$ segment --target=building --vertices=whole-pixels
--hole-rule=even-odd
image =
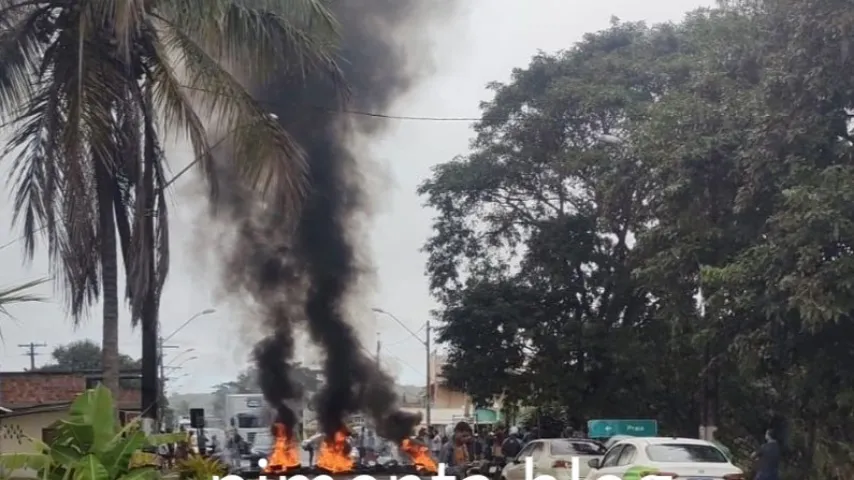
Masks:
[[[66,413],[72,401],[82,392],[97,385],[101,379],[101,372],[26,371],[28,372],[0,372],[0,443],[0,453],[32,452],[34,448],[30,438],[46,441],[50,440],[54,425],[57,421],[66,417]],[[138,415],[141,404],[141,393],[139,387],[140,372],[122,372],[122,379],[125,384],[116,403],[123,418],[128,419]]]
[[[448,426],[462,420],[479,424],[491,424],[500,421],[500,407],[494,404],[488,408],[475,408],[471,398],[468,394],[448,387],[445,383],[442,373],[443,367],[447,362],[447,357],[435,353],[431,359],[431,380],[429,389],[431,404],[431,423],[435,426]],[[414,408],[410,407],[405,409],[410,411],[424,413],[423,408]],[[424,396],[422,388],[422,402]]]

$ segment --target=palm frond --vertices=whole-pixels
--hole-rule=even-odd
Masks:
[[[103,31],[91,27],[100,21],[90,10],[67,8],[53,12],[50,25],[63,25],[47,36],[31,84],[33,89],[16,120],[16,129],[7,144],[7,151],[19,152],[13,165],[16,222],[23,218],[26,250],[29,256],[33,254],[38,223],[44,226],[53,276],[62,282],[68,295],[69,309],[75,320],[80,320],[86,307],[94,302],[100,293],[99,232],[99,203],[92,160],[104,162],[110,173],[118,170],[114,160],[115,133],[118,128],[113,106],[122,101],[127,82],[127,67],[112,54],[112,45],[102,37]]]
[[[184,65],[188,73],[190,88],[199,102],[206,117],[218,119],[225,130],[233,135],[233,157],[238,160],[234,166],[238,174],[253,188],[265,196],[279,198],[287,205],[297,209],[302,199],[307,172],[303,151],[297,142],[279,125],[278,121],[260,106],[243,85],[226,70],[223,65],[177,26],[164,22],[162,32],[163,43],[170,49],[178,53],[176,60]],[[212,171],[212,165],[208,165],[205,170]]]
[[[36,6],[31,2],[20,0],[16,2],[5,2],[0,7],[0,56],[3,60],[0,64],[0,115],[7,117],[17,115],[19,107],[33,95],[32,80],[38,65],[37,60],[43,52],[42,41],[45,34],[43,24],[48,21],[49,9]]]
[[[254,81],[265,82],[271,74],[297,70],[301,72],[318,71],[329,73],[333,75],[340,74],[336,64],[336,54],[340,39],[338,34],[339,24],[323,0],[293,0],[284,2],[279,0],[159,0],[154,10],[160,16],[181,27],[181,31],[218,60],[232,63]]]
[[[39,302],[45,301],[45,297],[28,292],[30,290],[47,282],[49,279],[40,279],[14,286],[0,289],[0,315],[4,316],[8,318],[13,318],[7,308],[13,304]]]
[[[171,64],[166,48],[154,32],[148,32],[147,40],[151,48],[146,74],[153,99],[154,109],[166,131],[174,131],[187,137],[194,151],[194,157],[199,164],[204,175],[208,177],[210,186],[214,186],[218,183],[214,177],[215,172],[212,167],[213,158],[205,126],[195,110]]]

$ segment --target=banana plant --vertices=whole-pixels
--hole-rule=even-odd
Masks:
[[[33,453],[0,454],[0,468],[7,476],[18,469],[33,469],[42,480],[158,480],[162,474],[153,466],[134,466],[131,461],[134,454],[144,449],[180,441],[184,436],[180,434],[147,435],[140,430],[139,420],[129,422],[123,429],[116,421],[116,413],[111,393],[107,388],[100,385],[79,395],[70,406],[67,417],[59,421],[53,441],[48,445],[37,439],[30,439],[36,447]]]

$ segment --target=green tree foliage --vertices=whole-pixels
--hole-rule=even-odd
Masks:
[[[790,477],[821,480],[851,478],[854,399],[852,375],[845,367],[854,355],[844,339],[853,334],[854,280],[854,139],[850,134],[854,97],[854,57],[847,32],[854,30],[850,6],[841,1],[768,0],[737,2],[692,13],[679,23],[655,26],[615,21],[607,30],[588,35],[572,49],[553,55],[539,54],[507,84],[491,84],[495,97],[486,104],[469,154],[440,165],[420,190],[438,213],[427,249],[432,290],[439,301],[440,337],[451,348],[446,380],[486,403],[499,396],[509,403],[559,406],[566,421],[607,417],[657,418],[666,433],[694,436],[707,405],[719,428],[719,437],[735,447],[737,458],[751,452],[769,425],[786,427]]]
[[[116,414],[112,397],[106,387],[100,386],[78,396],[69,409],[67,417],[57,421],[54,425],[54,437],[49,444],[42,443],[40,439],[29,439],[36,447],[32,453],[0,453],[0,465],[6,473],[25,468],[36,470],[39,478],[83,478],[97,480],[123,479],[128,480],[155,480],[163,477],[154,465],[136,465],[137,456],[146,448],[153,448],[180,440],[181,436],[173,434],[147,435],[140,431],[138,420],[122,427],[115,422]]]
[[[97,343],[87,339],[73,342],[54,348],[52,353],[53,363],[41,367],[40,370],[47,371],[97,371],[101,370],[102,355],[101,348]],[[140,369],[140,360],[131,357],[126,355],[120,355],[120,361],[121,369],[126,370]]]

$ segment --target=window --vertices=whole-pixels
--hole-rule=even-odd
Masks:
[[[255,415],[241,413],[236,415],[237,428],[263,428],[259,417]]]
[[[634,462],[636,456],[637,450],[634,445],[626,445],[618,459],[617,464],[619,466],[629,465]]]
[[[524,447],[519,453],[516,458],[518,460],[522,460],[527,457],[530,456],[539,442],[535,443],[532,443]]]
[[[723,453],[718,449],[711,445],[697,444],[660,444],[656,445],[651,445],[646,448],[646,452],[650,460],[658,462],[677,462],[700,463],[727,463],[728,461]]]
[[[600,456],[605,454],[607,450],[603,445],[597,443],[591,442],[573,442],[573,446],[578,453],[582,455],[593,455]]]
[[[618,444],[610,449],[603,459],[600,468],[612,467],[617,465],[617,461],[624,448],[625,444]]]
[[[565,441],[553,441],[550,445],[550,450],[552,455],[573,455],[577,453],[572,443]]]
[[[540,458],[545,451],[545,446],[543,442],[536,442],[532,444],[532,448],[533,447],[531,451],[528,455],[532,457],[532,459],[536,460]]]
[[[604,447],[595,443],[591,442],[575,441],[557,440],[550,443],[552,455],[581,455],[596,456],[603,455],[605,451]]]

